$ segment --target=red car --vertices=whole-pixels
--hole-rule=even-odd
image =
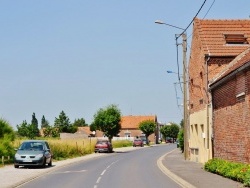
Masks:
[[[138,138],[137,138],[135,139],[134,139],[133,143],[133,147],[139,146],[142,147],[144,146],[143,140]]]
[[[95,153],[98,152],[106,152],[110,153],[113,152],[113,148],[111,143],[107,140],[98,140],[95,146]]]

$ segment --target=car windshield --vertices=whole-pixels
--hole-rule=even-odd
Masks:
[[[22,144],[19,149],[22,150],[40,150],[40,151],[44,149],[43,144],[44,143],[38,142],[26,142],[22,143]]]
[[[98,141],[97,144],[108,144],[108,142],[106,141]]]

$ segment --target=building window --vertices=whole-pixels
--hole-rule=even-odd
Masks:
[[[244,34],[224,34],[225,40],[227,45],[228,44],[248,44],[247,37],[244,36]]]
[[[193,104],[190,104],[190,108],[193,109]]]
[[[193,86],[193,79],[190,80],[190,81]]]
[[[203,99],[200,99],[199,102],[201,104],[203,104]]]

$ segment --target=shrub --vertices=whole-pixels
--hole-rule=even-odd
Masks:
[[[113,148],[127,147],[132,146],[132,142],[128,140],[115,140],[117,141],[112,141]]]
[[[8,157],[8,156],[12,159],[14,155],[14,149],[12,143],[12,142],[14,139],[15,138],[14,131],[10,125],[6,120],[2,119],[0,119],[0,157],[5,156],[3,157]]]
[[[183,154],[184,150],[184,131],[185,130],[181,129],[178,134],[179,147]]]
[[[242,163],[232,162],[220,159],[212,159],[207,162],[206,162],[204,166],[205,170],[222,176],[228,178],[242,183],[246,186],[250,186],[250,165],[244,164]]]

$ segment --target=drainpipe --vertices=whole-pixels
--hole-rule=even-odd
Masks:
[[[205,67],[206,71],[205,69],[206,73],[206,93],[207,97],[206,108],[206,114],[207,118],[206,116],[207,126],[207,136],[206,134],[207,140],[207,149],[210,149],[210,125],[209,127],[210,119],[209,111],[210,99],[208,89],[208,80],[209,82],[208,76],[209,72],[208,71],[208,63],[210,59],[210,56],[209,55],[205,55],[206,60]],[[208,155],[208,159],[210,157],[209,153]]]

